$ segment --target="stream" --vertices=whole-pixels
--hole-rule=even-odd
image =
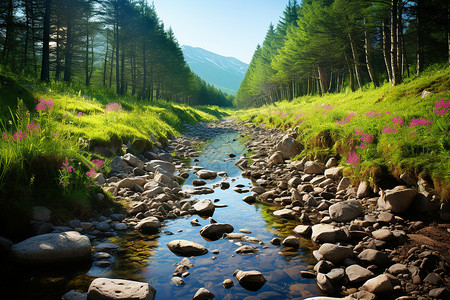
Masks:
[[[134,231],[93,243],[94,246],[100,242],[113,244],[118,249],[108,252],[112,254],[112,264],[106,268],[95,266],[80,266],[75,270],[60,268],[56,270],[23,270],[14,275],[12,286],[17,286],[25,294],[23,299],[60,299],[61,295],[73,288],[85,293],[91,281],[97,277],[119,278],[147,282],[157,290],[156,299],[191,299],[199,288],[204,287],[213,293],[217,299],[301,299],[321,295],[314,280],[300,277],[300,271],[307,270],[308,266],[317,263],[311,254],[315,247],[311,240],[300,238],[300,249],[283,249],[283,246],[276,246],[269,243],[274,237],[283,238],[293,234],[292,229],[300,223],[276,217],[271,213],[278,208],[257,203],[250,205],[242,201],[243,197],[251,194],[249,190],[253,185],[251,180],[242,177],[241,172],[234,164],[246,151],[239,133],[225,133],[208,142],[201,149],[200,156],[190,162],[191,166],[203,167],[208,170],[227,172],[231,188],[223,190],[217,185],[223,178],[208,180],[206,186],[214,188],[215,193],[207,195],[194,196],[199,199],[208,198],[228,207],[217,208],[212,218],[218,222],[232,224],[235,233],[242,229],[251,230],[249,235],[263,240],[264,245],[250,244],[260,249],[257,254],[237,254],[233,252],[239,247],[234,240],[222,239],[215,241],[206,241],[199,233],[200,229],[211,222],[196,215],[177,219],[164,221],[160,232],[155,235],[143,235]],[[177,239],[189,240],[205,246],[209,251],[206,255],[189,258],[195,266],[189,269],[190,275],[183,279],[186,284],[178,286],[171,282],[174,265],[182,260],[167,248],[166,243]],[[232,275],[237,270],[259,270],[268,281],[257,291],[249,291],[243,288]],[[191,173],[182,188],[192,188],[192,181],[198,177]],[[225,279],[232,279],[235,285],[229,289],[223,288],[222,283]],[[243,185],[248,192],[238,193],[232,189],[238,185]],[[202,226],[191,226],[190,221],[197,218]],[[237,159],[230,159],[226,153],[234,153]],[[219,254],[213,254],[211,250],[218,250]]]

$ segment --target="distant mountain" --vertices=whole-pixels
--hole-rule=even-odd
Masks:
[[[235,58],[229,57],[225,57],[203,49],[201,48],[182,45],[182,50],[186,61],[193,72],[195,73],[208,83],[225,92],[231,94],[236,94],[248,68],[248,64],[242,62]]]

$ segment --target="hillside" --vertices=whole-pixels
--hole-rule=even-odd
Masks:
[[[213,85],[217,88],[227,93],[236,94],[247,70],[248,65],[235,58],[229,57],[225,57],[203,49],[201,48],[183,45],[181,48],[183,52],[186,61],[192,71],[198,75],[208,83]]]

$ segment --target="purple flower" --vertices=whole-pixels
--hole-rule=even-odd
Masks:
[[[401,127],[404,123],[404,122],[402,118],[398,116],[395,116],[391,121],[394,123],[399,124]]]
[[[92,160],[92,162],[96,167],[100,168],[104,163],[104,161],[99,159],[94,159],[96,160]]]
[[[82,112],[77,112],[79,113],[75,116],[77,117],[78,117],[78,118],[82,116]]]
[[[444,102],[444,101],[443,97],[442,99],[436,102],[434,112],[437,115],[443,115],[447,113],[448,111],[447,107],[448,109],[450,106],[450,102]]]
[[[340,121],[336,121],[336,124],[345,125],[343,124],[348,124],[355,115],[356,117],[356,113],[352,112],[348,114],[345,119],[344,119]]]
[[[46,111],[47,110],[49,111],[53,109],[54,103],[55,102],[51,100],[51,98],[47,99],[49,100],[41,99],[40,102],[37,104],[36,109],[37,111],[42,112]]]
[[[97,174],[94,168],[92,168],[87,172],[87,176],[90,177],[94,178],[96,175]]]
[[[433,123],[433,121],[429,121],[426,119],[414,119],[414,117],[411,121],[410,126],[408,127],[425,126],[429,125]]]
[[[391,132],[397,133],[397,129],[394,127],[392,128],[384,126],[383,130],[382,131],[383,135],[385,133],[393,133]]]
[[[360,160],[360,156],[359,155],[354,152],[356,151],[353,151],[349,153],[349,156],[347,162],[351,164],[353,164],[353,168],[355,168],[358,163],[359,165]]]

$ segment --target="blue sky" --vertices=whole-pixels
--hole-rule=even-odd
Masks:
[[[203,48],[221,55],[234,57],[244,62],[249,63],[257,45],[262,43],[270,23],[277,24],[289,0],[147,0],[154,3],[158,16],[164,23],[166,29],[172,27],[179,44]]]

